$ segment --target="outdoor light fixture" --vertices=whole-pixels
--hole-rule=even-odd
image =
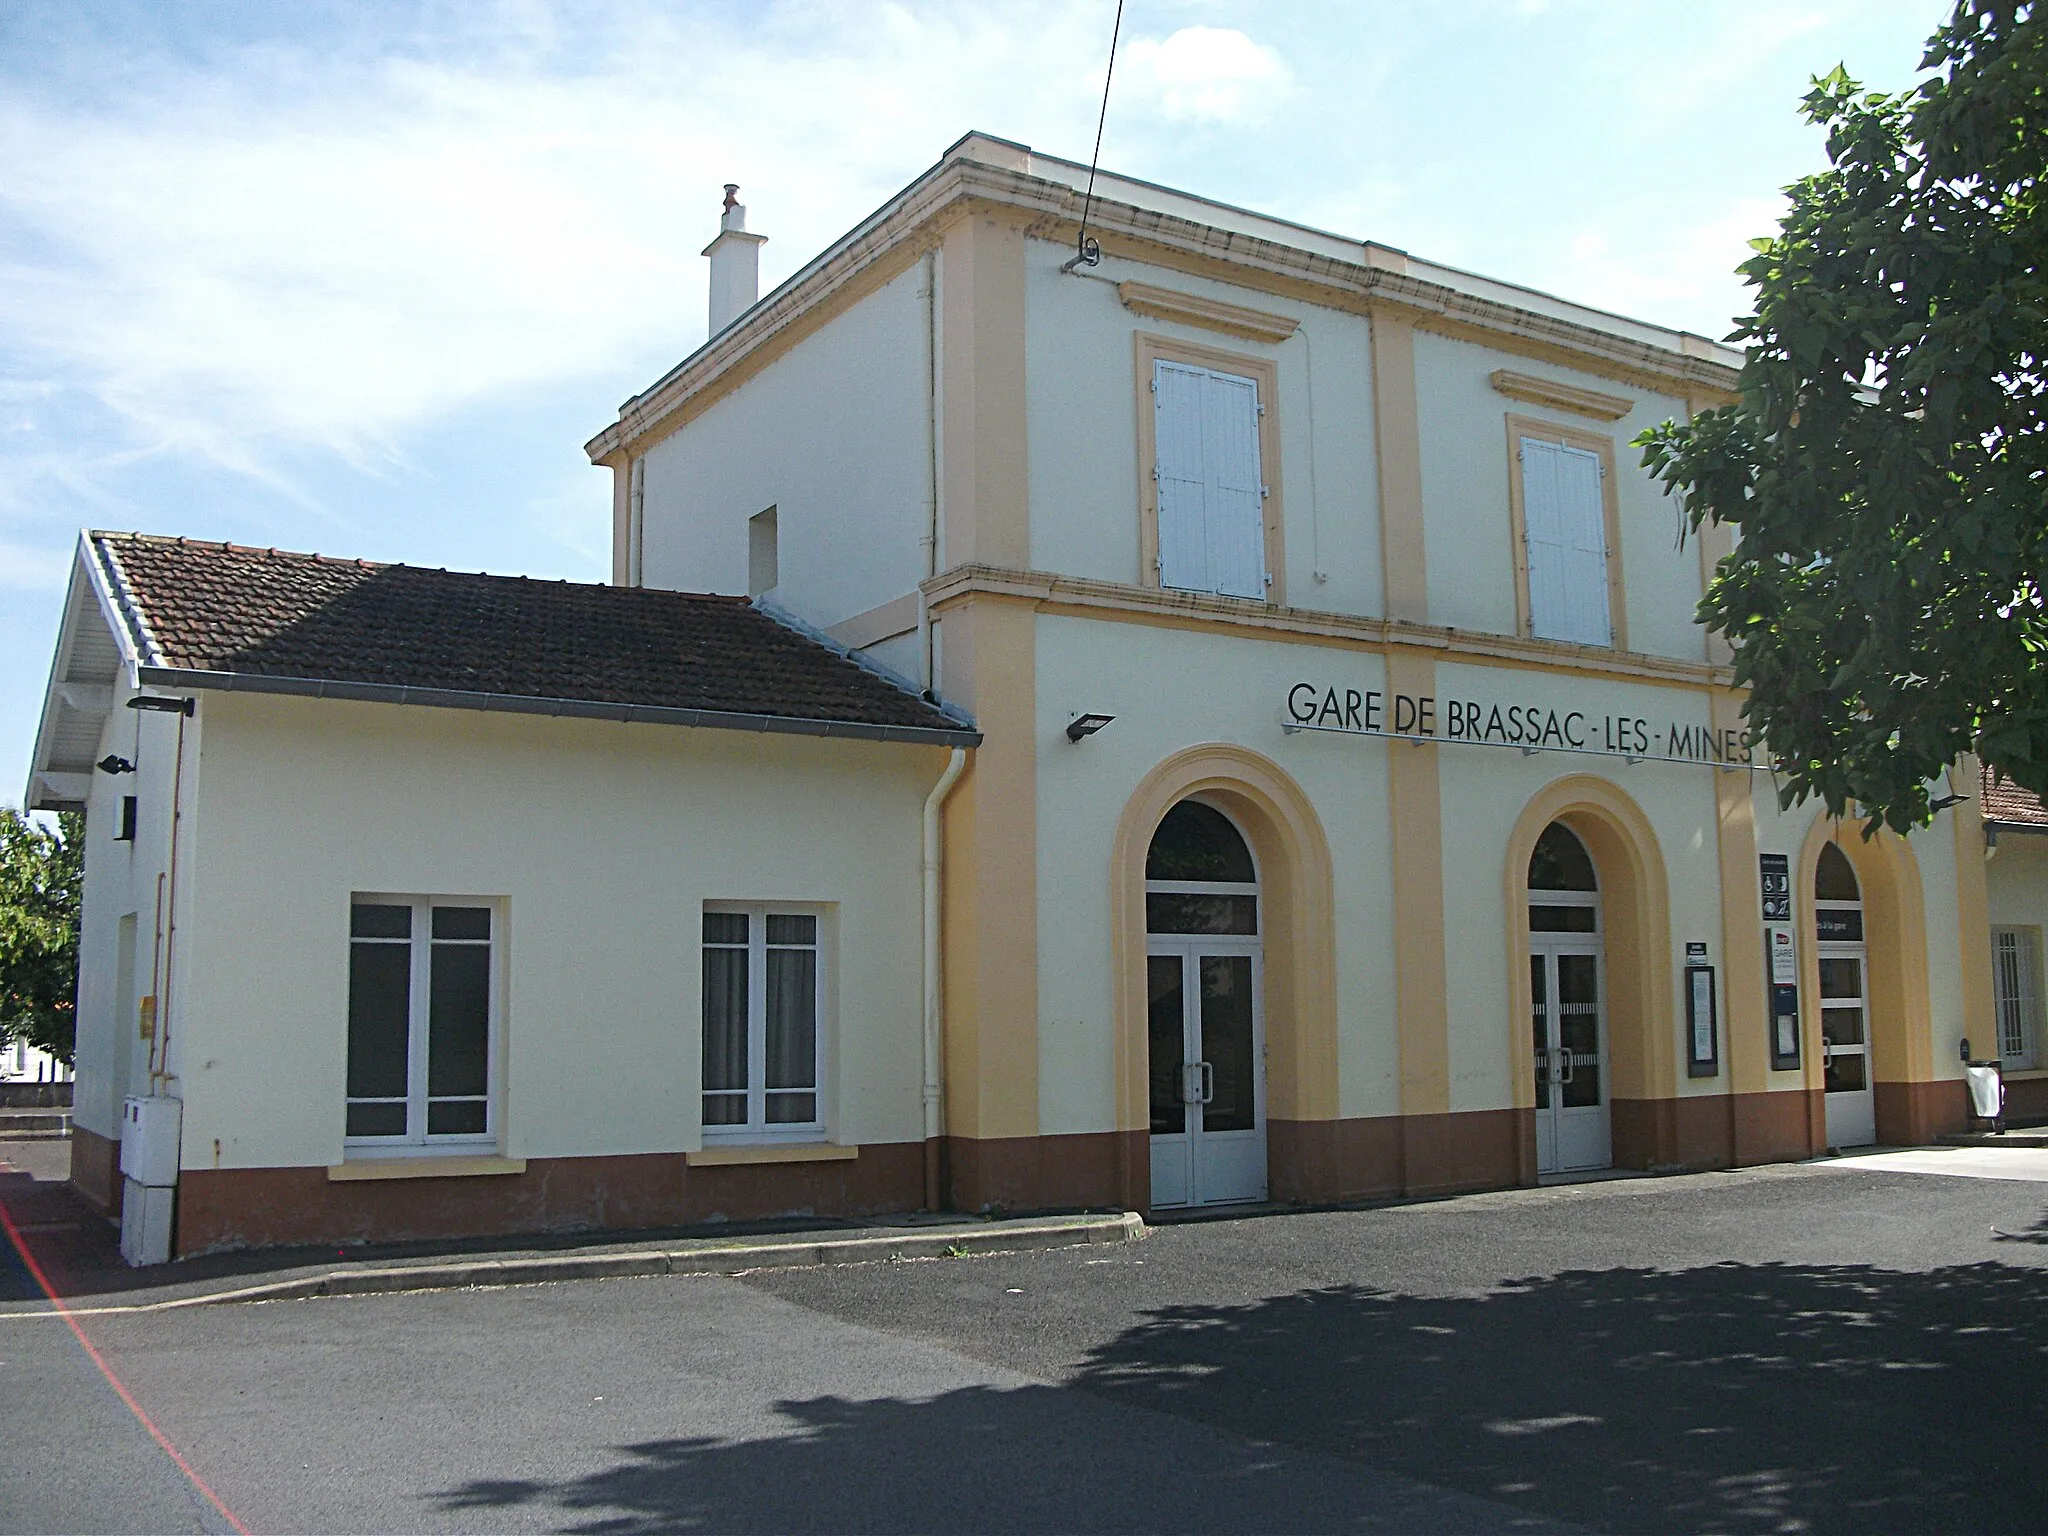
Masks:
[[[1929,805],[1930,812],[1937,812],[1963,802],[1967,798],[1957,794],[1947,794],[1930,799]]]
[[[196,700],[190,697],[164,697],[138,694],[127,701],[127,707],[132,709],[181,714],[189,717],[194,714]]]
[[[1066,728],[1066,734],[1070,742],[1078,743],[1085,737],[1093,735],[1115,719],[1112,715],[1091,712],[1078,714],[1071,719]]]
[[[113,775],[136,772],[135,765],[132,761],[114,754],[110,754],[95,765],[100,771]]]

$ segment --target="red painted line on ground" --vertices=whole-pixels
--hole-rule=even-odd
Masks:
[[[47,1299],[69,1327],[76,1340],[139,1423],[169,1457],[193,1487],[206,1498],[239,1536],[251,1536],[245,1525],[183,1457],[135,1399],[85,1333],[83,1327],[49,1281],[4,1204],[0,1200],[0,1226]]]

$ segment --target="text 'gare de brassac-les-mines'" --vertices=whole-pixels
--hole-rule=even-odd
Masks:
[[[1521,1184],[1571,1169],[1735,1166],[1962,1127],[1961,1040],[2006,1060],[2016,1113],[2048,1109],[2039,1050],[2048,839],[2041,805],[1958,764],[1964,796],[1914,836],[1865,839],[1806,805],[1783,810],[1750,753],[1726,652],[1691,619],[1725,534],[1675,542],[1673,510],[1626,446],[1645,427],[1729,398],[1740,355],[1698,338],[1112,174],[1098,178],[1099,267],[1069,264],[1087,168],[974,134],[772,293],[756,298],[757,236],[732,198],[711,247],[712,335],[588,445],[614,479],[613,581],[600,586],[476,576],[129,534],[82,538],[33,767],[32,804],[89,810],[73,1177],[124,1221],[137,1258],[236,1246],[821,1214],[1341,1200]]]

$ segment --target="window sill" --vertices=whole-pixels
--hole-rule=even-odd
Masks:
[[[754,1143],[711,1146],[685,1153],[687,1166],[695,1167],[842,1161],[855,1160],[860,1153],[857,1146],[816,1143]]]
[[[524,1158],[507,1158],[494,1155],[471,1156],[430,1155],[362,1158],[327,1167],[329,1182],[461,1177],[522,1174],[528,1165]]]

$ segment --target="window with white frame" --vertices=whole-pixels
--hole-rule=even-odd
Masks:
[[[1264,599],[1271,581],[1266,562],[1265,495],[1260,456],[1260,400],[1257,380],[1183,362],[1155,359],[1152,379],[1159,581],[1165,588],[1255,599]]]
[[[348,1145],[365,1149],[490,1144],[497,1134],[493,1087],[497,978],[494,905],[473,899],[375,895],[355,897],[351,910],[345,1128]]]
[[[1573,443],[1523,434],[1517,438],[1527,579],[1527,607],[1531,636],[1602,647],[1616,643],[1610,600],[1610,561],[1603,463],[1600,454]]]
[[[763,905],[718,904],[703,913],[703,971],[702,1116],[705,1139],[816,1140],[824,1135],[822,1081],[825,968],[822,955],[822,922],[818,912]]]
[[[2040,930],[2030,927],[1994,927],[1992,937],[1999,1056],[2007,1070],[2027,1070],[2035,1066],[2040,1030]]]

